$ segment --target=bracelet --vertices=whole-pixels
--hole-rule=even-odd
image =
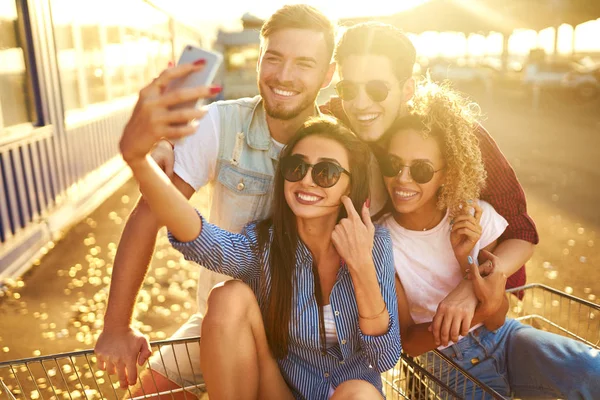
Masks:
[[[358,314],[360,319],[371,320],[375,319],[382,315],[386,310],[387,312],[387,307],[385,303],[383,308],[380,312],[373,316],[365,317],[359,314]]]

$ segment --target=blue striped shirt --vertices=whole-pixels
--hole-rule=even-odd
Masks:
[[[358,379],[368,381],[381,391],[382,385],[380,374],[394,367],[400,356],[401,350],[394,276],[395,272],[390,234],[385,228],[376,227],[373,250],[373,257],[380,288],[390,316],[388,331],[379,337],[362,334],[358,322],[358,310],[351,278],[347,265],[342,264],[329,299],[334,312],[338,341],[338,345],[328,348],[326,354],[322,354],[320,343],[318,306],[314,290],[313,265],[312,254],[300,240],[297,247],[295,275],[297,286],[292,299],[293,308],[291,316],[288,355],[277,361],[282,374],[296,398],[327,399],[330,386],[335,387],[347,380]],[[191,242],[178,242],[169,232],[169,238],[174,247],[182,253],[187,260],[193,261],[209,269],[241,280],[252,288],[262,310],[268,301],[261,289],[261,274],[269,286],[268,250],[264,252],[262,260],[258,246],[256,223],[249,223],[240,234],[231,233],[207,222],[202,218],[202,233]]]

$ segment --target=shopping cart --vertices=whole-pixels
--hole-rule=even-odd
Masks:
[[[541,284],[531,284],[506,291],[520,296],[509,296],[510,306],[508,316],[540,329],[581,341],[600,350],[600,306],[591,302],[560,291]],[[505,398],[457,366],[455,362],[436,350],[423,357],[412,359],[403,355],[397,367],[383,374],[384,385],[388,399],[410,399],[414,400],[447,399],[501,399]],[[445,371],[439,374],[434,371]]]
[[[514,296],[509,296],[511,304],[509,311],[509,316],[522,322],[547,331],[581,341],[595,348],[600,350],[600,305],[540,284],[531,284],[523,287],[511,289],[508,293],[517,293],[522,290],[525,295],[521,302]]]
[[[121,390],[116,379],[97,368],[95,357],[92,350],[73,352],[4,362],[0,362],[0,400],[27,399],[93,399],[152,398],[156,399],[195,398],[188,393],[203,391],[204,385],[198,382],[185,387],[158,393],[147,386],[142,389],[142,395],[136,397],[128,390]],[[395,368],[383,374],[384,390],[388,399],[434,400],[441,399],[502,399],[505,398],[458,367],[449,359],[435,350],[424,357],[413,358],[403,355]],[[600,306],[593,303],[539,284],[533,284],[508,291],[512,292],[523,291],[523,301],[511,295],[509,316],[541,329],[573,338],[600,349]],[[169,346],[178,357],[176,361],[177,371],[172,372],[179,375],[179,367],[187,363],[192,367],[192,346],[199,346],[199,337],[152,342],[154,357],[160,362],[165,363],[164,352]],[[444,363],[456,367],[448,369],[435,368]],[[438,370],[451,371],[438,376],[433,372]],[[449,384],[449,382],[468,382],[468,384]],[[152,369],[148,363],[142,369]],[[167,376],[173,380],[177,380],[177,376]]]
[[[204,391],[204,384],[199,382],[180,388],[159,392],[152,373],[146,374],[149,378],[145,386],[140,387],[142,394],[135,397],[130,389],[125,390],[121,389],[116,375],[111,375],[99,369],[93,350],[84,350],[59,354],[24,359],[4,362],[0,362],[0,400],[9,399],[56,399],[141,399],[148,398],[152,399],[195,398],[188,392]],[[166,340],[151,342],[154,358],[164,366],[166,354],[174,354],[177,375],[181,375],[178,369],[188,363],[193,368],[191,353],[194,346],[199,346],[199,337]],[[153,370],[148,361],[144,367],[137,368],[141,372]],[[177,376],[171,376],[167,374],[171,380],[176,380]]]

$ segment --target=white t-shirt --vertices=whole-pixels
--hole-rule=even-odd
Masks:
[[[174,172],[183,180],[191,186],[197,191],[202,187],[213,180],[215,176],[215,169],[218,161],[220,130],[220,117],[218,108],[212,104],[207,106],[208,112],[199,122],[195,133],[182,139],[175,144],[174,151],[175,160],[174,165]],[[281,150],[285,145],[271,138],[273,144],[277,149]]]
[[[283,148],[285,145],[282,143],[277,141],[271,137],[271,141],[273,146],[280,152]]]
[[[218,109],[214,104],[207,105],[208,111],[203,118],[198,121],[198,125],[195,133],[180,140],[175,144],[174,151],[175,162],[174,163],[174,173],[191,186],[197,191],[198,190],[214,179],[218,156],[219,148],[220,122],[220,117]]]
[[[463,278],[460,266],[454,254],[450,241],[450,226],[448,213],[435,228],[425,231],[412,231],[404,228],[397,223],[390,213],[381,219],[380,224],[388,228],[391,234],[393,245],[395,268],[407,296],[411,316],[416,324],[431,322],[439,304],[460,282]],[[476,260],[479,251],[489,245],[501,235],[508,225],[507,221],[495,211],[491,205],[483,200],[478,202],[483,211],[480,222],[483,234],[470,255]]]

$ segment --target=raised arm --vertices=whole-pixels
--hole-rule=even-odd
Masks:
[[[178,240],[184,242],[191,241],[201,233],[201,218],[185,196],[175,187],[166,175],[154,161],[149,154],[141,158],[131,158],[127,160],[135,178],[138,182],[143,197],[160,225],[166,225],[171,234]]]
[[[135,368],[136,363],[143,364],[150,354],[150,349],[146,338],[130,326],[135,302],[149,265],[154,249],[157,233],[161,225],[146,201],[141,198],[126,223],[119,245],[114,263],[108,304],[104,319],[104,328],[95,346],[100,368],[113,373],[117,371],[122,388],[136,383],[137,375]],[[159,137],[170,128],[170,122],[175,118],[182,125],[194,118],[200,118],[204,112],[200,110],[182,110],[171,112],[166,104],[161,101],[164,97],[164,87],[169,80],[198,70],[202,67],[188,65],[170,69],[141,91],[137,104],[124,131],[124,136],[132,138],[148,135]],[[194,193],[194,189],[175,175],[173,184],[175,190],[179,190],[184,198],[189,198]],[[180,94],[178,102],[201,97],[206,92],[205,88]]]
[[[363,350],[372,367],[381,373],[394,367],[400,355],[401,348],[396,307],[396,299],[394,287],[394,278],[395,272],[391,239],[388,232],[380,232],[376,242],[374,238],[375,228],[371,221],[369,210],[364,204],[362,211],[362,220],[354,208],[350,199],[344,196],[342,200],[347,211],[348,217],[341,220],[335,228],[332,234],[332,240],[339,254],[348,266],[353,284],[358,311],[360,336]]]
[[[387,231],[377,239],[374,244],[373,254],[380,281],[380,291],[386,306],[386,311],[389,316],[387,329],[384,334],[376,335],[367,335],[363,329],[362,325],[360,325],[361,338],[363,350],[366,354],[369,361],[376,370],[382,373],[394,367],[399,359],[402,348],[400,337],[400,327],[399,318],[397,312],[397,299],[394,281],[396,274],[394,264],[392,240]]]

